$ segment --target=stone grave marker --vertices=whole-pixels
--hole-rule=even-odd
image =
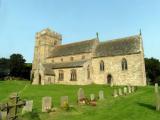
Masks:
[[[69,105],[69,101],[68,98],[69,100],[68,96],[63,96],[61,97],[61,101],[60,106],[62,107],[66,107],[64,106]]]
[[[42,99],[42,112],[48,112],[48,110],[51,110],[52,106],[52,98],[48,96],[44,97]]]
[[[26,113],[27,112],[32,112],[33,104],[33,100],[28,100],[30,101],[26,101],[26,105],[24,106],[22,110],[22,114]]]
[[[79,88],[78,93],[78,102],[84,99],[85,97],[84,91],[83,88]]]
[[[131,86],[128,86],[128,93],[131,93]]]
[[[133,85],[131,88],[131,92],[135,92],[135,87]]]
[[[127,87],[124,87],[123,90],[124,95],[127,95]]]
[[[116,89],[114,89],[113,96],[114,98],[118,97],[118,94]]]
[[[155,83],[155,90],[156,102],[156,110],[159,111],[160,109],[160,98],[158,86],[158,83]]]
[[[101,89],[101,91],[99,91],[99,100],[103,100],[104,98],[104,93]]]
[[[95,100],[95,94],[90,94],[90,100],[93,101]]]
[[[6,111],[7,113],[6,117],[7,119],[8,120],[14,120],[18,119],[18,109],[25,105],[25,101],[21,101],[18,95],[18,93],[12,93],[10,96],[9,100],[6,104],[2,104],[0,107],[0,111]]]
[[[2,120],[2,114],[0,110],[0,120]]]
[[[123,95],[122,90],[120,87],[118,90],[118,95],[121,96]]]

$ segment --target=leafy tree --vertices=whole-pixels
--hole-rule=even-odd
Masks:
[[[152,58],[145,58],[145,65],[147,78],[151,80],[149,82],[152,84],[156,83],[160,83],[160,61],[158,59]]]
[[[4,58],[0,58],[0,78],[5,76],[9,75],[10,71],[9,64],[9,59]]]
[[[25,61],[26,61],[21,54],[12,54],[10,57],[10,75],[16,77],[23,77],[23,73],[22,75],[23,72],[22,72],[25,66]]]

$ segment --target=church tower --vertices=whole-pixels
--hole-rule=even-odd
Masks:
[[[35,42],[34,53],[34,57],[32,66],[31,79],[34,83],[34,80],[33,80],[35,77],[35,71],[39,69],[40,64],[42,64],[46,62],[46,58],[48,57],[50,52],[52,51],[55,46],[61,45],[62,40],[62,36],[60,34],[50,30],[51,29],[46,28],[48,29],[45,29],[37,33],[36,34]]]

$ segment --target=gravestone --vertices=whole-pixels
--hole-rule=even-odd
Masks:
[[[90,94],[90,100],[93,101],[95,100],[95,95],[94,94]]]
[[[101,91],[99,91],[99,100],[103,100],[104,98],[104,93],[101,89]]]
[[[116,89],[114,89],[113,96],[114,98],[118,97],[118,94]]]
[[[49,112],[47,111],[51,110],[52,106],[52,98],[47,96],[48,97],[43,97],[42,100],[42,112]]]
[[[128,86],[128,93],[131,93],[131,86]]]
[[[158,86],[158,83],[155,83],[155,90],[156,102],[156,110],[159,111],[160,109],[160,98]]]
[[[7,113],[7,117],[6,115],[7,120],[14,120],[18,119],[18,109],[23,106],[25,105],[25,101],[21,101],[18,95],[18,93],[12,93],[10,96],[9,100],[6,104],[2,104],[0,107],[0,111],[6,111]]]
[[[135,87],[133,85],[131,88],[131,92],[135,92]]]
[[[68,96],[63,96],[61,97],[61,101],[60,106],[62,107],[66,107],[64,106],[69,105],[69,101],[68,98],[69,100]]]
[[[2,114],[0,110],[0,120],[2,120]]]
[[[127,87],[124,87],[123,90],[124,95],[127,95]]]
[[[80,101],[86,98],[85,97],[85,96],[83,88],[79,88],[78,93],[78,101]]]
[[[123,95],[122,90],[120,87],[118,90],[118,95],[121,96]]]
[[[27,112],[32,112],[33,104],[33,100],[28,100],[30,101],[26,101],[26,105],[24,106],[22,110],[22,114],[26,113]]]

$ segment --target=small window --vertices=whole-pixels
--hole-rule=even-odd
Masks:
[[[64,77],[64,73],[63,70],[59,70],[59,81],[63,81]]]
[[[123,58],[121,63],[122,69],[122,71],[127,70],[128,70],[128,66],[127,61],[125,58]]]
[[[61,58],[61,62],[63,62],[63,58]]]
[[[51,77],[48,77],[48,83],[51,83]]]
[[[56,42],[55,40],[54,45],[57,45],[57,41]]]
[[[104,71],[104,61],[102,59],[100,62],[100,71]]]
[[[52,63],[54,63],[54,60],[52,60]]]
[[[73,69],[71,71],[71,79],[69,80],[74,81],[78,80],[77,79],[77,76],[76,71],[77,70]]]
[[[72,57],[69,59],[72,61],[75,59]]]
[[[82,59],[85,59],[85,56],[83,54]]]

